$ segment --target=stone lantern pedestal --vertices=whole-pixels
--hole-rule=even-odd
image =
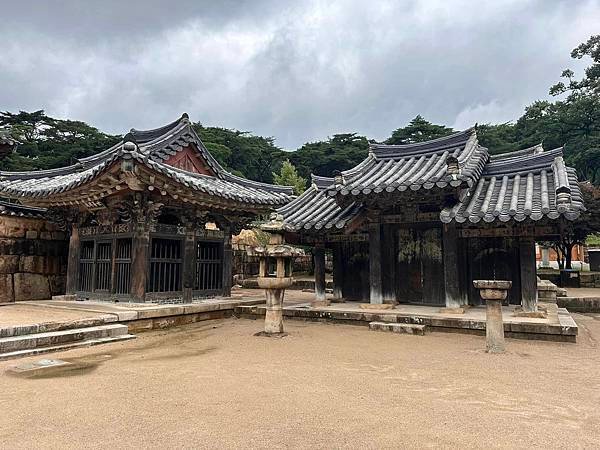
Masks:
[[[285,336],[283,321],[283,304],[285,289],[293,285],[294,281],[292,275],[292,262],[294,257],[303,254],[302,250],[284,243],[283,234],[277,224],[272,221],[261,226],[262,231],[257,231],[257,236],[260,235],[262,244],[249,250],[249,255],[259,257],[259,272],[257,280],[259,287],[265,290],[266,302],[266,309],[264,331],[257,333],[257,335],[280,337]]]
[[[264,328],[264,332],[259,334],[275,335],[284,333],[283,318],[283,301],[286,288],[293,284],[293,279],[290,277],[279,278],[259,277],[258,282],[259,287],[265,289],[266,301],[266,310]]]
[[[486,351],[489,353],[500,353],[504,352],[505,348],[504,332],[502,314],[502,302],[507,296],[508,292],[513,282],[500,280],[475,280],[473,283],[475,288],[479,289],[480,295],[486,302]]]

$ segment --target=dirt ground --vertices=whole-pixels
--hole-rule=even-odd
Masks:
[[[141,334],[134,341],[49,355],[73,362],[76,370],[60,369],[35,379],[6,374],[6,368],[42,357],[0,363],[0,392],[2,407],[0,418],[0,448],[390,448],[409,447],[515,448],[597,448],[600,437],[600,315],[574,315],[580,327],[579,344],[508,340],[508,353],[501,355],[484,354],[484,337],[434,332],[424,337],[373,332],[358,326],[286,321],[288,337],[278,339],[252,336],[261,329],[261,321],[231,319],[201,323],[176,329]]]

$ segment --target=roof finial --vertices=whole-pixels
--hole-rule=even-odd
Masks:
[[[133,151],[137,149],[138,147],[135,137],[132,130],[124,136],[123,141],[123,149],[127,151]]]
[[[454,156],[453,155],[449,155],[446,159],[447,170],[447,174],[449,175],[456,176],[460,174],[460,168],[458,159]]]
[[[183,120],[189,121],[189,117],[188,113],[184,112],[181,117],[182,121]]]

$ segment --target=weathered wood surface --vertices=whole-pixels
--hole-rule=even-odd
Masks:
[[[521,293],[521,303],[523,310],[529,312],[537,310],[537,283],[536,266],[535,243],[534,239],[520,238],[519,243],[520,269]]]
[[[69,241],[69,248],[67,268],[66,290],[66,294],[72,294],[76,293],[78,286],[79,263],[80,245],[79,229],[77,225],[73,225]]]
[[[316,245],[313,250],[314,260],[315,282],[315,300],[320,301],[324,301],[326,298],[326,294],[325,289],[326,285],[325,280],[325,248],[321,245]]]
[[[371,222],[368,227],[369,231],[369,262],[370,284],[370,303],[375,304],[382,304],[384,299],[383,296],[382,271],[381,224],[378,222]]]

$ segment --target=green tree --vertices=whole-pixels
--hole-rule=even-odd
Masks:
[[[286,152],[274,145],[274,138],[270,137],[255,136],[248,132],[241,131],[218,127],[206,127],[199,123],[195,123],[194,128],[211,154],[226,168],[236,174],[251,179],[269,183],[273,181],[273,172],[278,171],[285,157]]]
[[[66,120],[52,118],[46,115],[42,109],[32,112],[18,111],[20,113],[0,112],[0,127],[8,128],[11,135],[20,142],[16,152],[11,154],[0,163],[1,168],[8,170],[34,170],[60,167],[72,164],[79,158],[87,157],[104,150],[115,144],[120,140],[120,136],[116,136],[105,134],[81,121]]]
[[[593,236],[600,231],[600,189],[589,182],[579,183],[586,209],[576,221],[566,223],[561,235],[559,239],[545,243],[554,249],[559,257],[559,268],[572,269],[572,250],[575,245],[584,244],[589,236]]]
[[[406,127],[396,129],[392,134],[384,143],[393,145],[417,143],[446,136],[452,134],[454,130],[452,128],[441,125],[433,124],[425,119],[421,115],[417,115]]]
[[[289,160],[285,160],[282,165],[279,174],[273,172],[273,176],[275,184],[285,186],[292,186],[294,190],[294,194],[299,195],[305,191],[306,187],[306,179],[299,176],[295,167]]]
[[[297,169],[300,176],[308,179],[311,173],[322,176],[331,176],[335,170],[346,170],[352,168],[367,157],[369,144],[366,137],[357,135],[356,133],[348,133],[344,134],[336,134],[325,141],[319,141],[305,144],[300,148],[294,152],[289,153],[288,157],[290,161]]]

